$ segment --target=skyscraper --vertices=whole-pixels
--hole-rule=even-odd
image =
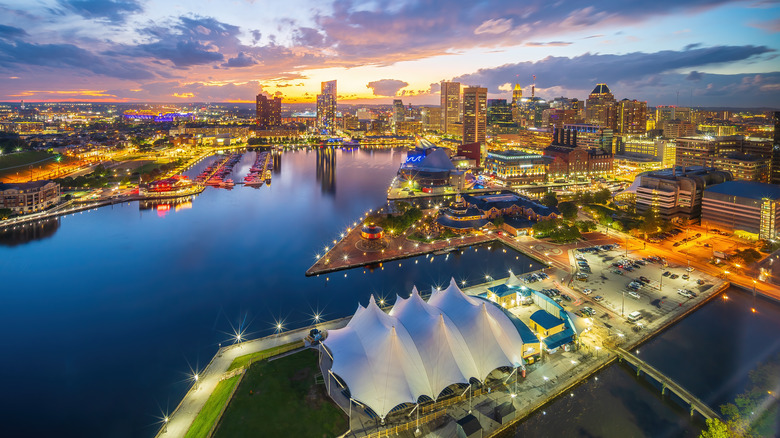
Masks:
[[[519,84],[515,84],[512,95],[512,105],[515,106],[519,103],[522,98],[522,89],[520,85]]]
[[[617,132],[621,135],[642,135],[646,133],[647,120],[647,103],[635,100],[622,99],[618,104],[617,119]]]
[[[335,129],[337,97],[337,80],[321,82],[321,94],[317,95],[317,104],[316,108],[317,112],[317,127],[329,134],[333,133]]]
[[[599,126],[605,128],[616,129],[616,109],[617,103],[615,98],[606,84],[601,83],[596,86],[586,101],[585,119],[587,123]]]
[[[508,126],[513,125],[512,118],[512,113],[511,106],[507,103],[506,99],[489,99],[487,102],[487,124],[490,126]]]
[[[464,114],[462,143],[466,144],[480,142],[481,158],[484,159],[486,155],[485,153],[486,143],[487,88],[476,86],[478,87],[465,87],[463,97]]]
[[[275,97],[271,99],[263,94],[258,94],[256,97],[256,117],[258,126],[263,129],[274,127],[281,125],[281,97]]]
[[[780,111],[776,111],[773,113],[774,117],[774,130],[772,154],[770,176],[770,182],[773,184],[780,184]]]
[[[452,130],[454,125],[458,123],[459,119],[460,97],[460,82],[454,82],[442,81],[440,89],[441,124],[442,122],[441,131],[445,134]]]

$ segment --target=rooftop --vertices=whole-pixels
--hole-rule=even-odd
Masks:
[[[749,181],[728,181],[706,188],[705,193],[709,192],[760,200],[766,198],[776,200],[780,200],[780,185]]]

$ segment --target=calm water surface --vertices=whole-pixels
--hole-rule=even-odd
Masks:
[[[154,435],[161,413],[172,410],[187,390],[189,370],[203,368],[221,343],[231,342],[232,330],[243,326],[251,337],[270,334],[275,321],[284,320],[286,329],[307,325],[318,310],[328,319],[348,315],[372,294],[389,298],[408,293],[414,283],[422,290],[446,283],[452,275],[459,281],[478,282],[487,274],[500,279],[510,269],[518,273],[537,267],[522,255],[496,247],[471,248],[460,255],[412,258],[370,271],[360,269],[313,278],[303,276],[319,252],[368,209],[379,206],[405,152],[398,150],[365,151],[301,150],[278,157],[272,185],[256,189],[237,187],[230,191],[210,188],[191,202],[166,209],[134,203],[119,205],[49,221],[37,228],[0,236],[0,290],[4,302],[0,309],[0,343],[5,353],[0,362],[3,436],[129,437]],[[752,304],[752,296],[733,293],[729,303],[713,302],[641,349],[641,355],[709,402],[722,403],[743,389],[747,370],[778,344],[769,334],[779,329],[778,306],[767,303],[757,315],[747,315],[743,306]],[[687,422],[687,412],[659,399],[650,387],[634,380],[632,372],[614,366],[580,387],[571,399],[561,399],[519,426],[518,434],[589,436],[694,436],[699,428]],[[247,153],[235,170],[233,179],[240,181],[254,161],[254,153]],[[208,159],[190,171],[195,174],[209,163]]]

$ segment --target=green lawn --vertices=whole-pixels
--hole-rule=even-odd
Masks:
[[[25,165],[49,158],[53,159],[54,155],[44,151],[25,151],[23,152],[6,154],[0,155],[0,170],[4,170],[10,167]]]
[[[320,438],[339,436],[348,429],[347,417],[327,396],[324,384],[315,384],[314,377],[319,372],[317,351],[306,350],[272,361],[259,361],[250,366],[222,418],[214,437],[275,437]]]
[[[246,366],[252,362],[266,358],[304,346],[304,341],[297,341],[295,342],[286,344],[270,348],[262,351],[241,356],[234,359],[227,371],[229,371]]]
[[[206,437],[217,419],[223,407],[227,401],[233,389],[240,379],[240,374],[220,382],[219,383],[193,422],[186,434],[184,438],[193,438]]]

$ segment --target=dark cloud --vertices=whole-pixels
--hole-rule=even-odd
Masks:
[[[138,91],[132,92],[125,90],[108,90],[121,97],[144,101],[165,101],[182,100],[188,102],[197,101],[201,102],[205,101],[222,102],[253,99],[255,95],[263,93],[262,86],[259,81],[251,81],[243,83],[234,83],[214,84],[202,82],[185,83],[177,81],[166,81],[143,84]]]
[[[9,39],[9,40],[25,36],[27,35],[27,32],[23,29],[15,27],[0,24],[0,38],[5,39]]]
[[[697,71],[692,71],[686,76],[686,80],[693,81],[699,81],[703,79],[704,75],[701,73]]]
[[[296,44],[311,47],[321,47],[325,45],[325,35],[321,33],[317,30],[313,28],[307,27],[302,27],[297,29],[294,37]]]
[[[220,65],[225,68],[248,67],[257,64],[257,61],[248,55],[243,52],[239,52],[237,56],[233,58],[229,58],[227,62]]]
[[[27,65],[90,71],[97,74],[122,79],[149,79],[156,76],[147,66],[137,62],[120,59],[110,59],[102,56],[98,56],[86,50],[71,44],[32,44],[20,41],[12,44],[0,42],[0,67],[11,69],[17,69],[21,66]]]
[[[629,2],[621,0],[606,0],[590,6],[579,6],[560,1],[553,3],[546,0],[485,0],[477,2],[470,0],[436,0],[400,2],[393,0],[379,0],[368,6],[361,0],[335,0],[331,12],[316,16],[319,29],[326,37],[326,44],[345,63],[367,63],[384,64],[442,54],[453,49],[464,49],[488,45],[517,45],[520,41],[550,37],[565,31],[601,30],[605,26],[628,25],[645,21],[661,15],[670,15],[693,10],[698,11],[731,2],[731,0],[695,0],[683,2],[676,0],[656,0],[650,9],[645,2]]]
[[[89,19],[95,19],[104,20],[118,24],[124,22],[127,15],[143,11],[140,0],[59,0],[59,4],[65,9]]]
[[[587,53],[573,58],[563,57],[548,57],[537,62],[523,62],[486,69],[481,69],[474,73],[457,77],[455,80],[468,84],[481,84],[488,87],[492,92],[498,92],[500,86],[517,78],[530,78],[535,74],[537,78],[536,82],[538,88],[559,87],[581,90],[592,88],[593,84],[599,82],[613,83],[622,82],[629,83],[642,81],[651,76],[684,68],[700,67],[714,64],[747,60],[755,56],[773,51],[765,46],[717,46],[680,51],[663,51],[651,53],[636,52],[620,55]]]
[[[392,79],[383,79],[381,80],[373,81],[368,83],[366,88],[370,88],[375,96],[393,96],[397,95],[399,90],[409,85],[408,83],[400,80]]]

